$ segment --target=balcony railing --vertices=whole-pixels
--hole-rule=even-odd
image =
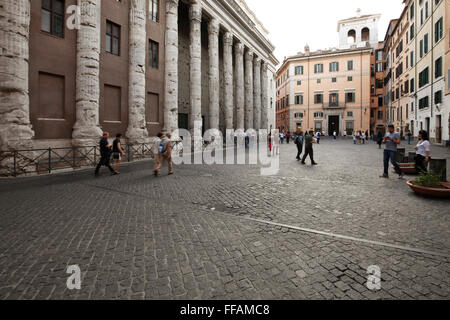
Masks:
[[[327,102],[329,103],[324,103],[323,106],[324,109],[330,109],[345,108],[347,104],[348,103],[342,102]]]

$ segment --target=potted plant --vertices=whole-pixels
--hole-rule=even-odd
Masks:
[[[432,173],[426,172],[422,172],[419,177],[414,180],[407,181],[408,186],[417,194],[425,196],[435,197],[442,198],[450,198],[450,183],[441,182],[441,174],[437,175]]]

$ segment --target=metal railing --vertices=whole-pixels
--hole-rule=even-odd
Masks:
[[[96,146],[89,146],[85,147],[76,147],[56,148],[38,149],[18,150],[0,151],[0,176],[16,176],[28,174],[49,174],[56,170],[71,169],[80,169],[86,167],[94,167],[100,159],[100,149]],[[150,159],[154,157],[151,144],[139,144],[137,145],[122,145],[123,148],[126,153],[125,158],[121,161],[131,162],[139,160]]]

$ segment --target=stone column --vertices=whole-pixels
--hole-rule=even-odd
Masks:
[[[233,35],[229,32],[225,32],[223,39],[223,45],[224,56],[223,60],[224,66],[224,95],[225,117],[225,121],[226,129],[233,129],[233,62],[232,51],[233,39]]]
[[[208,25],[209,43],[209,91],[209,129],[219,129],[219,91],[220,87],[219,76],[219,41],[218,37],[219,33],[219,24],[218,19],[212,18]]]
[[[236,75],[235,92],[236,116],[236,129],[241,130],[245,130],[245,125],[244,118],[245,120],[244,111],[244,59],[243,55],[244,51],[244,45],[239,42],[235,44],[235,71]]]
[[[148,134],[145,116],[146,104],[146,78],[145,74],[146,66],[146,45],[147,41],[146,30],[146,23],[147,19],[146,12],[146,0],[133,0],[130,2],[129,23],[129,109],[128,128],[126,134],[129,144],[138,144],[148,142]]]
[[[166,133],[171,133],[178,128],[178,8],[179,0],[166,0],[166,26],[165,43],[166,47],[165,50],[165,94],[164,117],[164,127],[163,131]]]
[[[255,130],[259,130],[261,126],[261,114],[262,116],[261,109],[261,60],[258,56],[254,60],[254,96],[254,113],[253,111],[254,117],[253,126]]]
[[[245,55],[245,130],[253,129],[253,53],[249,48]]]
[[[268,65],[265,61],[262,65],[262,97],[262,102],[261,123],[261,129],[265,129],[269,130],[268,120],[269,100],[269,92],[268,71]]]
[[[100,75],[101,28],[101,0],[80,0],[81,7],[80,28],[77,33],[77,60],[76,83],[76,121],[73,128],[72,138],[73,138],[72,144],[77,147],[96,145],[102,133],[99,123]]]
[[[30,4],[29,0],[0,0],[0,5],[1,9],[0,16],[0,150],[19,149],[27,149],[32,147],[32,138],[35,136],[30,123],[29,110],[29,36],[30,14]]]
[[[202,9],[200,2],[196,0],[193,0],[189,9],[190,25],[190,112],[189,125],[192,136],[194,136],[194,127],[200,132],[195,133],[199,136],[202,136],[202,119],[201,96],[202,89],[201,84],[201,31]],[[197,121],[197,127],[194,126]]]

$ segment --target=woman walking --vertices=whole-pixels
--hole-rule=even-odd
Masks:
[[[430,143],[428,140],[428,134],[426,131],[422,130],[419,132],[418,139],[419,139],[418,143],[414,149],[416,150],[415,162],[415,166],[418,173],[426,173],[427,171],[427,166],[430,159]]]
[[[116,138],[113,142],[113,147],[112,154],[113,160],[115,164],[114,171],[116,172],[113,174],[119,174],[118,169],[122,158],[125,154],[122,148],[121,147],[121,143],[122,133],[121,135],[120,133],[116,135]]]

